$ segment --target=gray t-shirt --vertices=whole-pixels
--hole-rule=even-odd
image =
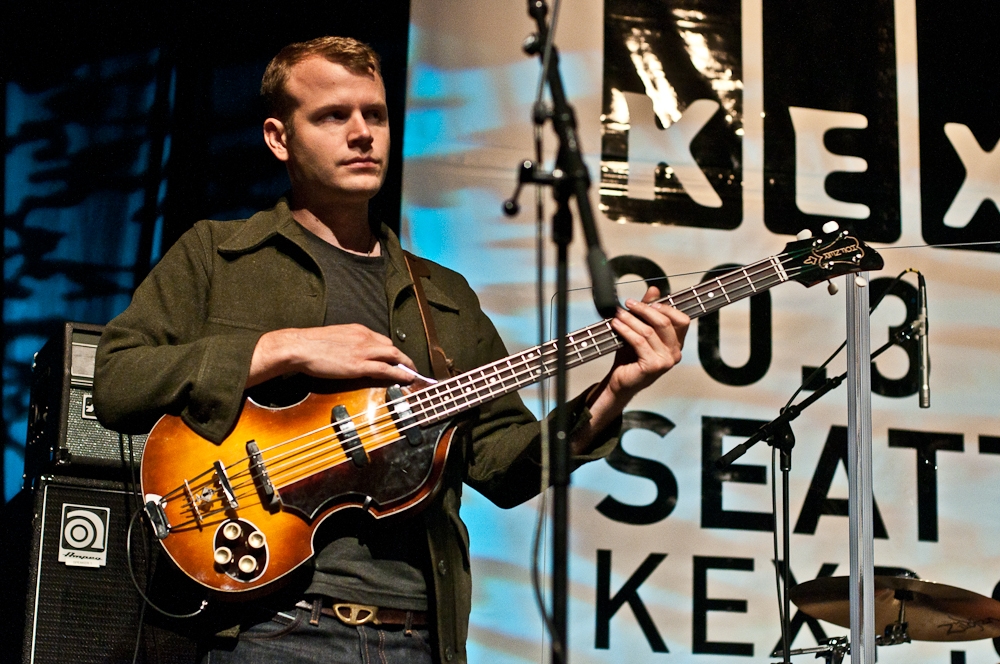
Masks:
[[[321,527],[316,537],[315,571],[308,593],[324,595],[339,600],[402,609],[423,611],[428,609],[426,571],[430,568],[426,529],[421,518],[413,518],[407,513],[378,520],[359,510],[349,509],[333,514]],[[327,285],[327,302],[326,325],[358,323],[389,337],[389,311],[385,293],[386,256],[361,256],[338,249],[307,231],[313,256],[317,259]]]

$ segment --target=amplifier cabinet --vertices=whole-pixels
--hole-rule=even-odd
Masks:
[[[93,411],[92,394],[96,350],[103,326],[67,321],[60,333],[49,340],[35,356],[30,402],[25,458],[25,477],[28,483],[44,473],[122,479],[121,471],[140,460],[146,435],[121,435],[100,425]]]
[[[33,490],[23,490],[4,506],[3,520],[8,539],[1,553],[5,569],[1,661],[33,664],[132,662],[141,625],[138,661],[148,663],[192,662],[195,656],[194,642],[148,622],[155,617],[153,610],[143,611],[143,602],[130,577],[126,545],[128,523],[138,502],[126,483],[80,478],[41,476]],[[132,553],[134,574],[146,593],[162,597],[158,583],[145,584],[147,577],[156,581],[160,570],[151,575],[139,532],[146,526],[138,519],[134,527]],[[160,563],[158,554],[151,562]]]

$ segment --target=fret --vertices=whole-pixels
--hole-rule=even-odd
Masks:
[[[589,327],[585,330],[587,334],[587,339],[581,342],[581,347],[586,348],[591,347],[596,345],[596,350],[599,352],[600,348],[598,343],[597,345],[594,339],[593,329]],[[593,350],[588,350],[590,357],[594,357]]]
[[[470,389],[472,390],[471,397],[478,403],[482,402],[488,395],[483,393],[485,387],[487,387],[482,380],[482,375],[472,381]]]
[[[542,379],[547,373],[549,364],[554,356],[554,351],[549,348],[547,344],[539,347],[539,352],[537,357],[537,361],[533,361],[527,376],[527,384],[532,384]]]
[[[454,398],[453,391],[453,387],[447,390],[441,395],[441,400],[444,408],[450,408]]]
[[[702,308],[705,313],[709,313],[717,310],[723,306],[723,304],[720,299],[716,297],[716,292],[714,290],[706,292],[705,296],[707,299],[707,305],[702,301]]]
[[[503,378],[501,375],[501,380],[506,383],[508,380],[516,375],[516,372],[512,363],[511,359],[508,359],[506,363],[507,364],[506,371],[508,371],[510,375],[508,378]]]
[[[521,360],[522,370],[515,372],[515,384],[519,387],[524,384],[524,380],[523,376],[530,371],[529,360],[533,357],[534,353],[533,351],[529,351],[528,353],[524,354]]]
[[[773,256],[769,258],[774,267],[780,281],[781,282],[788,281],[789,277],[785,271],[783,266],[776,256]]]
[[[752,280],[747,272],[746,268],[742,268],[742,272],[746,278],[747,281],[753,292],[756,292],[757,290]]]
[[[457,386],[458,395],[457,396],[465,400],[465,405],[468,405],[470,402],[470,394],[474,393],[474,387],[470,376],[470,381],[468,385],[463,386],[459,378]]]
[[[435,413],[439,410],[443,413],[447,412],[446,398],[447,394],[445,389],[439,389],[435,395],[434,404]]]
[[[701,308],[703,312],[707,313],[707,310],[704,304],[700,295],[696,287],[691,289],[692,294],[693,294],[697,301],[697,305]]]
[[[486,376],[486,372],[484,371],[480,373],[482,373],[482,377],[485,382],[485,386],[489,393],[490,398],[492,398],[494,394],[492,385],[498,380],[494,374],[488,378]]]
[[[445,400],[449,409],[454,408],[456,404],[456,400],[462,397],[462,393],[461,386],[454,381],[448,383],[449,386],[445,394]],[[459,378],[458,382],[460,382]]]
[[[530,358],[534,361],[530,365],[525,384],[531,384],[537,380],[540,380],[543,374],[545,365],[545,357],[543,347],[539,347],[537,355],[537,362],[534,362],[536,356],[533,352]]]
[[[720,290],[725,298],[727,303],[727,304],[732,302],[723,284],[722,283],[721,278],[717,278],[716,281]]]
[[[585,361],[581,353],[581,348],[576,341],[572,335],[567,335],[567,353],[572,349],[576,354],[581,364]],[[583,342],[584,344],[587,342]]]
[[[434,389],[434,393],[428,394],[428,400],[433,411],[433,416],[437,416],[439,408],[443,409],[443,405],[441,403],[441,398],[440,389]]]
[[[538,364],[534,375],[539,379],[547,374],[549,365],[554,365],[556,353],[555,352],[556,348],[555,344],[551,344],[551,350],[549,350],[543,345],[540,352]],[[567,350],[568,352],[570,350],[568,345]]]

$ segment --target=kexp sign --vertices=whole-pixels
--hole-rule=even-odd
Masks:
[[[800,3],[763,1],[764,178],[764,222],[769,231],[790,236],[833,219],[868,241],[891,243],[900,238],[900,157],[892,3]],[[743,135],[740,4],[732,5],[731,15],[706,16],[703,4],[676,3],[670,12],[659,1],[605,0],[601,207],[610,220],[732,230],[742,224]],[[979,81],[981,70],[995,78],[1000,60],[987,44],[982,16],[996,12],[987,2],[957,10],[940,3],[918,2],[920,163],[923,239],[929,244],[963,244],[957,250],[1000,252],[1000,87]],[[723,509],[724,483],[767,484],[766,467],[736,463],[722,472],[715,468],[726,436],[749,437],[767,422],[735,417],[702,416],[700,528],[769,531],[774,527],[772,513]],[[745,387],[763,378],[772,362],[771,295],[767,291],[750,299],[749,361],[735,368],[720,359],[718,312],[698,319],[697,353],[704,371],[719,384]],[[939,540],[937,455],[975,451],[961,433],[887,428],[888,447],[915,451],[917,541]],[[669,651],[638,590],[668,555],[651,552],[616,590],[611,587],[612,550],[597,550],[595,648],[610,648],[612,617],[627,603],[654,653]],[[709,640],[707,624],[710,612],[747,612],[746,600],[712,598],[707,591],[710,570],[753,571],[753,558],[693,556],[691,650],[696,654],[754,656],[753,643]],[[659,460],[632,455],[619,447],[607,461],[616,471],[646,479],[656,485],[655,499],[643,505],[626,504],[608,495],[596,507],[604,517],[622,523],[645,526],[666,519],[677,505],[680,488],[673,470]],[[800,509],[792,515],[793,533],[813,536],[822,517],[848,516],[847,500],[829,496],[837,469],[847,470],[847,429],[833,424],[830,428]],[[903,376],[885,377],[872,365],[873,394],[903,398],[917,393],[917,345],[911,341],[903,345],[909,366]],[[610,262],[618,276],[638,275],[669,293],[665,271],[650,258],[621,255]],[[625,431],[644,430],[666,439],[676,425],[659,413],[635,410],[625,415]],[[900,281],[889,295],[905,305],[905,319],[888,334],[907,328],[917,317],[917,289]],[[806,626],[818,641],[827,637],[818,621],[797,611],[792,620],[792,639]],[[978,454],[1000,456],[1000,436],[984,431],[978,435]],[[875,496],[874,535],[881,540],[890,537]],[[878,278],[871,281],[871,301],[885,294],[893,279]],[[815,577],[834,576],[839,564],[823,563]],[[705,274],[708,280],[733,265],[721,265]],[[1000,570],[995,570],[994,597],[1000,598]],[[876,573],[896,574],[901,568],[877,568]]]
[[[834,219],[866,241],[891,243],[900,238],[900,157],[893,4],[856,1],[801,3],[763,1],[764,182],[765,225],[774,233],[792,235]],[[605,0],[601,207],[612,220],[734,230],[742,222],[743,94],[739,4],[718,15],[705,16],[704,9],[667,12],[658,1]],[[944,3],[918,2],[920,163],[923,238],[930,244],[965,244],[969,250],[998,251],[1000,238],[1000,90],[983,80],[995,78],[999,59],[987,47],[993,7],[985,1],[952,9]]]

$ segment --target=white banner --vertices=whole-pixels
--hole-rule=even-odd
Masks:
[[[880,251],[886,268],[870,275],[875,294],[906,268],[918,269],[928,281],[932,407],[918,408],[914,349],[893,348],[877,359],[872,372],[876,566],[910,570],[923,579],[991,596],[1000,592],[1000,272],[996,248],[929,248],[924,245],[1000,239],[997,92],[978,86],[979,108],[933,89],[948,77],[926,78],[917,60],[918,38],[937,39],[943,23],[913,0],[877,4],[857,16],[833,3],[809,3],[814,16],[796,16],[787,3],[672,3],[563,1],[556,34],[561,70],[593,182],[591,199],[608,257],[632,256],[629,271],[667,275],[672,293],[699,283],[714,267],[749,263],[779,252],[798,229],[835,218]],[[682,363],[631,404],[622,453],[575,472],[571,494],[570,657],[573,662],[767,662],[780,637],[771,527],[771,448],[761,442],[727,471],[715,471],[713,461],[774,417],[799,386],[846,338],[845,294],[790,283],[692,324]],[[531,108],[538,84],[539,60],[522,54],[520,44],[535,29],[524,4],[413,0],[404,152],[403,231],[404,245],[467,276],[512,352],[537,344],[534,191],[524,189],[520,216],[505,218],[500,205],[513,191],[519,163],[534,156]],[[462,509],[472,537],[474,588],[470,662],[546,661],[548,649],[530,584],[530,545],[538,501],[505,512],[467,490]],[[791,424],[796,437],[791,474],[791,570],[797,581],[849,574],[846,448],[847,396],[843,385],[819,400]],[[999,651],[990,638],[963,642],[918,642],[879,648],[879,662],[995,662]],[[909,274],[906,288],[886,297],[871,318],[873,350],[915,317],[916,279]],[[596,321],[578,226],[572,256],[571,330]],[[849,629],[809,619],[793,606],[794,648],[806,648]],[[573,394],[604,375],[610,359],[575,370],[570,384]],[[823,32],[827,13],[836,21],[872,23],[870,33]],[[637,297],[645,287],[635,275],[619,286],[620,295]],[[843,352],[826,369],[829,378],[846,370]],[[557,142],[545,129],[546,161],[550,168]],[[552,194],[546,189],[545,236],[551,232]],[[940,69],[931,40],[919,56]],[[547,296],[552,293],[553,255],[547,252]],[[539,392],[528,390],[524,400],[538,409]],[[954,50],[976,40],[953,35]],[[998,62],[981,63],[995,77]],[[643,16],[646,4],[664,8]]]

